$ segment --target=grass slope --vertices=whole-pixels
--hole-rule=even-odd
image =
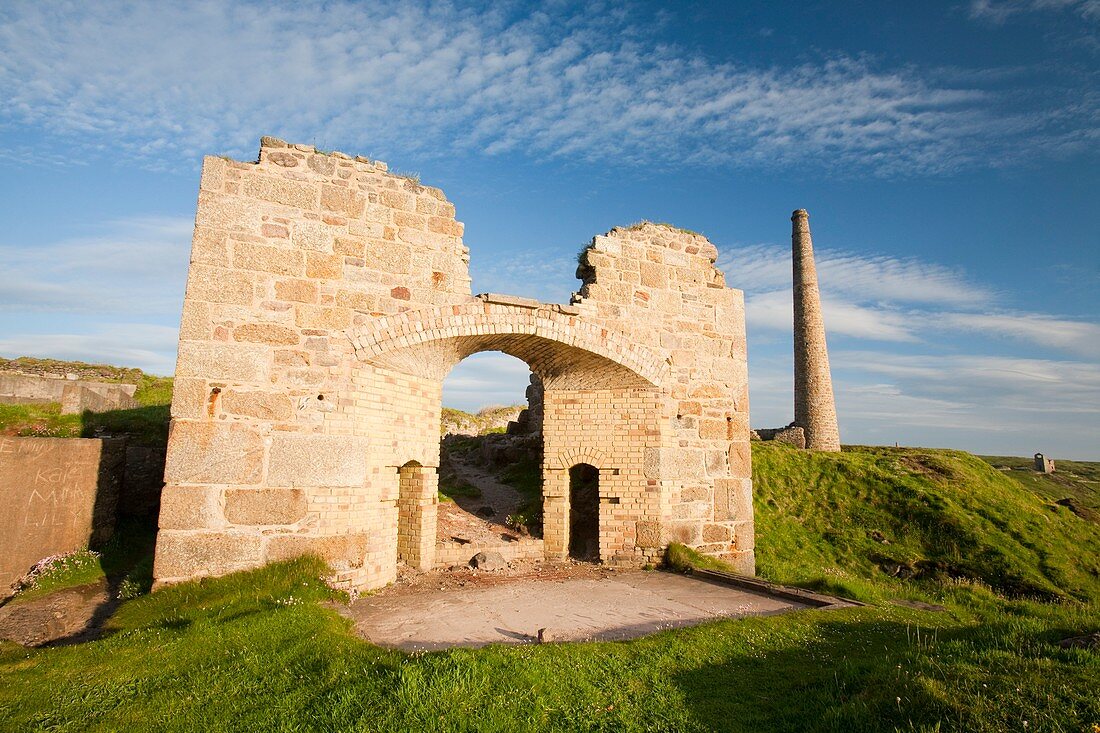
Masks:
[[[7,730],[105,731],[139,727],[153,730],[572,731],[868,731],[872,730],[1093,731],[1100,722],[1100,652],[1058,647],[1060,638],[1100,629],[1097,579],[1088,559],[1098,549],[1097,527],[964,453],[862,449],[818,456],[774,446],[754,446],[760,573],[771,579],[847,591],[873,603],[867,607],[718,622],[629,642],[496,647],[413,655],[381,650],[350,637],[347,622],[323,604],[334,595],[318,580],[325,568],[309,558],[215,580],[183,584],[124,603],[112,620],[109,637],[80,646],[36,650],[0,645],[0,726]],[[945,613],[899,606],[887,601],[898,596],[944,604]],[[913,568],[906,578],[894,565]]]
[[[138,369],[22,357],[12,360],[0,358],[0,369],[11,369],[25,372],[51,375],[78,374],[81,378],[93,381],[135,384],[137,388],[134,396],[140,407],[132,409],[70,415],[61,415],[61,404],[14,405],[0,404],[0,435],[47,437],[96,437],[100,435],[127,435],[135,445],[163,446],[166,442],[173,382],[172,378],[146,374]]]

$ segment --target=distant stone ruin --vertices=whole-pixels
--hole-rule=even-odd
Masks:
[[[541,400],[518,425],[542,423],[543,535],[546,559],[564,559],[576,543],[571,535],[593,526],[597,560],[615,566],[636,567],[657,561],[672,540],[729,560],[746,574],[755,571],[743,294],[726,286],[714,246],[702,235],[649,222],[597,235],[580,257],[581,289],[566,305],[511,296],[471,293],[463,226],[442,191],[392,173],[381,163],[264,137],[255,164],[210,157],[204,160],[183,314],[154,574],[158,584],[225,573],[307,553],[320,554],[334,569],[336,583],[364,590],[392,582],[400,562],[419,569],[434,568],[442,381],[457,362],[479,351],[499,350],[527,362],[541,384]],[[596,478],[598,495],[583,523],[571,517],[572,474]]]
[[[1054,459],[1046,458],[1043,453],[1036,453],[1034,456],[1034,466],[1036,471],[1046,474],[1055,472],[1055,464]]]
[[[134,399],[136,385],[130,384],[97,382],[57,375],[31,374],[12,371],[0,371],[0,403],[11,404],[36,404],[61,403],[61,414],[78,414],[85,411],[100,412],[137,408],[139,403]]]

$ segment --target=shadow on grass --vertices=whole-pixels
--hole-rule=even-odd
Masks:
[[[132,598],[149,593],[153,582],[152,570],[156,535],[156,515],[120,520],[112,537],[97,548],[100,553],[100,566],[104,574],[106,583],[106,599],[97,604],[84,628],[68,635],[48,642],[45,646],[68,646],[102,638],[109,633],[103,628],[123,601]]]
[[[159,404],[128,409],[99,412],[85,411],[82,416],[82,437],[93,438],[106,434],[114,436],[127,436],[129,443],[135,445],[162,448],[167,444],[170,416],[170,404]]]
[[[841,730],[846,731],[876,731],[927,727],[934,730],[940,721],[952,714],[914,678],[911,657],[910,629],[904,624],[889,622],[850,623],[831,621],[815,626],[816,638],[797,648],[768,649],[765,638],[758,653],[751,650],[734,658],[678,673],[673,680],[685,695],[686,707],[703,729],[717,731]]]

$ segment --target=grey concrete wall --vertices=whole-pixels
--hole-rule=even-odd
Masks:
[[[0,437],[0,501],[5,510],[0,515],[0,592],[28,571],[35,562],[47,556],[74,551],[106,541],[114,531],[125,460],[125,441],[117,439],[26,438]]]
[[[131,409],[139,406],[133,396],[137,385],[73,380],[57,377],[9,372],[0,372],[0,403],[15,404],[38,404],[56,402],[62,404],[62,414],[73,414],[85,411],[100,412],[121,409]]]

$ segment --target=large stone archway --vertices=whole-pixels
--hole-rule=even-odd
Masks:
[[[568,304],[543,303],[513,296],[471,295],[462,227],[441,191],[389,173],[382,164],[264,138],[256,164],[205,158],[183,319],[155,571],[158,583],[219,574],[309,552],[320,554],[332,564],[337,581],[351,588],[373,588],[393,580],[399,558],[422,569],[432,567],[442,379],[458,361],[478,351],[500,350],[526,361],[543,382],[545,553],[563,558],[568,548],[569,467],[581,462],[599,469],[599,555],[604,562],[631,567],[656,561],[669,541],[680,541],[754,570],[743,300],[714,265],[716,250],[703,236],[663,225],[643,224],[596,237],[580,259],[581,290]]]

